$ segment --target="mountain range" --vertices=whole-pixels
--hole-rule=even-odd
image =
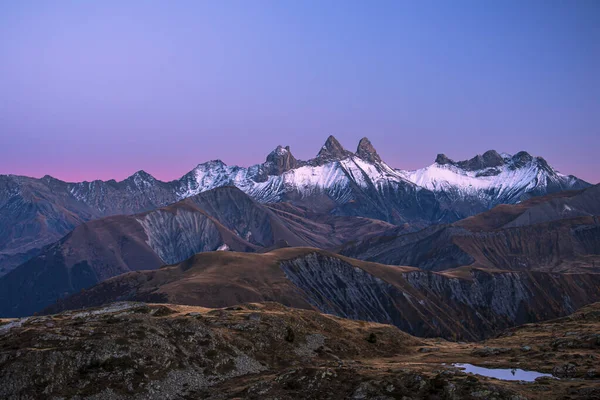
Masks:
[[[114,215],[143,213],[221,186],[235,186],[262,204],[288,203],[295,207],[303,207],[315,213],[343,216],[357,216],[380,220],[397,225],[413,225],[415,229],[438,223],[450,223],[505,203],[511,204],[536,196],[588,187],[588,183],[575,177],[560,174],[543,159],[521,151],[513,156],[490,151],[466,161],[455,162],[440,154],[431,166],[415,171],[396,170],[385,163],[367,138],[361,139],[354,153],[344,149],[334,137],[330,136],[314,158],[307,161],[295,159],[289,147],[279,146],[268,155],[265,162],[247,168],[226,165],[218,159],[201,164],[178,180],[163,182],[140,170],[120,183],[114,180],[70,183],[46,176],[40,179],[11,175],[0,175],[0,276],[38,254],[43,247],[60,239],[83,222]]]
[[[274,248],[292,246],[313,246],[327,248],[339,246],[347,241],[382,233],[397,227],[383,221],[364,218],[314,214],[288,204],[265,205],[257,202],[236,187],[225,186],[195,195],[173,204],[140,214],[111,216],[83,223],[57,242],[45,247],[35,256],[0,279],[0,315],[26,315],[40,310],[60,298],[122,273],[143,269],[154,269],[166,264],[178,263],[199,252],[222,250],[245,252],[267,251]]]
[[[39,398],[40,394],[71,398],[266,398],[387,398],[510,399],[565,397],[597,398],[599,323],[600,296],[600,187],[555,171],[544,159],[522,152],[512,155],[490,151],[466,161],[454,161],[441,153],[431,166],[412,171],[394,169],[383,161],[368,139],[363,138],[354,152],[346,150],[331,135],[312,160],[296,160],[289,147],[278,146],[263,163],[246,168],[226,165],[217,159],[200,165],[178,180],[163,183],[141,170],[123,181],[65,182],[46,176],[41,179],[0,175],[0,380],[0,398]],[[457,362],[510,367],[513,378],[536,370],[555,377],[511,384],[463,373]]]

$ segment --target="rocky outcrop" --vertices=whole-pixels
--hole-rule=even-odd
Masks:
[[[330,135],[318,153],[316,158],[312,161],[316,165],[324,164],[328,162],[337,161],[347,158],[353,155],[352,153],[345,149],[333,135]]]
[[[378,163],[382,162],[382,160],[372,144],[368,138],[363,137],[359,142],[356,153],[358,157],[362,159],[371,163]]]
[[[266,161],[265,168],[267,175],[280,175],[285,172],[292,169],[299,167],[302,163],[297,160],[292,154],[289,146],[284,147],[280,146],[276,146],[278,147],[268,155]]]
[[[494,150],[489,150],[482,154],[479,154],[468,160],[458,161],[454,161],[446,156],[445,154],[438,154],[435,161],[438,165],[453,165],[466,171],[477,171],[497,167],[508,164],[514,169],[520,168],[533,161],[533,157],[529,153],[522,151],[512,156],[503,156]],[[547,164],[542,158],[538,158],[542,161]]]
[[[237,398],[266,389],[227,389],[229,383],[259,378],[261,373],[286,375],[289,365],[318,366],[322,361],[388,356],[409,351],[408,347],[418,345],[419,341],[390,326],[347,321],[310,311],[291,310],[276,304],[249,304],[230,310],[211,310],[173,305],[160,306],[131,303],[118,303],[102,308],[80,312],[66,313],[56,317],[36,317],[10,322],[0,328],[0,397],[4,399],[38,399],[41,392],[53,398],[158,399],[193,397],[198,398]],[[366,340],[372,333],[377,339],[377,346]]]

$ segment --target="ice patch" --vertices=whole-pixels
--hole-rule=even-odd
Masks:
[[[217,248],[216,251],[229,251],[230,249],[228,245],[227,244],[223,244]]]

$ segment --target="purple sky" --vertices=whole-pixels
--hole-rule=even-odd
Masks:
[[[229,164],[248,165],[260,162],[277,144],[290,145],[297,158],[312,158],[330,133],[352,151],[361,137],[368,136],[390,166],[411,169],[431,164],[438,152],[455,159],[466,159],[490,149],[513,153],[523,149],[546,158],[555,168],[595,183],[600,181],[600,2],[596,0],[460,1],[348,0],[258,1],[35,1],[0,1],[0,172],[38,176],[49,174],[65,180],[122,179],[141,168],[161,179],[178,178],[199,163],[218,157]]]

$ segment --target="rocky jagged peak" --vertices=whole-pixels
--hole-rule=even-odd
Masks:
[[[439,165],[454,164],[454,161],[452,160],[444,154],[443,153],[439,153],[441,154],[438,154],[435,160],[435,163],[439,164]]]
[[[145,181],[150,181],[154,180],[154,177],[148,173],[143,170],[139,170],[129,177],[131,179],[141,179]]]
[[[289,146],[283,147],[279,145],[276,149],[271,152],[267,157],[265,165],[267,174],[270,175],[280,175],[285,172],[301,165],[298,161],[292,154]]]
[[[512,159],[516,161],[519,160],[527,161],[531,161],[533,158],[528,152],[524,151],[521,151],[512,156]]]
[[[481,155],[477,155],[469,160],[459,162],[457,164],[460,168],[471,171],[475,171],[482,170],[490,168],[497,167],[504,164],[504,160],[500,154],[494,150],[490,150]]]
[[[214,159],[197,165],[196,169],[204,169],[209,168],[207,169],[214,168],[222,168],[227,166],[222,160],[218,159]]]
[[[282,147],[284,146],[278,145],[272,152],[268,154],[267,159],[267,161],[273,161],[273,160],[281,157],[285,157],[287,155],[291,155],[290,147],[288,146]]]
[[[482,159],[486,167],[494,167],[499,166],[504,164],[504,159],[497,151],[493,150],[488,150],[482,155]]]
[[[533,156],[529,153],[525,151],[520,151],[514,155],[510,158],[511,164],[511,168],[515,169],[524,167],[534,162],[537,168],[551,174],[556,174],[557,172],[553,167],[549,165],[547,161],[543,157],[537,156]]]
[[[346,158],[352,154],[352,153],[343,148],[343,147],[339,142],[334,136],[330,135],[327,139],[325,143],[320,150],[317,156],[317,159],[323,161],[335,161],[340,160]]]
[[[449,158],[444,154],[438,154],[435,161],[438,165],[445,165],[447,164],[454,165],[464,170],[471,171],[476,171],[500,166],[504,164],[505,162],[504,158],[496,150],[489,150],[482,155],[478,155],[468,160],[460,161],[456,162]]]
[[[143,187],[150,186],[155,182],[155,178],[153,176],[142,170],[140,170],[129,176],[125,181],[126,183],[136,185],[134,186]]]
[[[356,153],[358,157],[366,161],[373,163],[380,162],[382,161],[376,150],[370,141],[367,137],[363,137],[359,142]]]
[[[525,151],[521,151],[513,155],[511,159],[513,168],[521,168],[523,167],[532,161],[533,161],[533,157],[527,152]]]
[[[62,182],[58,179],[53,177],[53,176],[46,174],[48,175],[44,175],[41,179],[47,183],[53,183]]]

